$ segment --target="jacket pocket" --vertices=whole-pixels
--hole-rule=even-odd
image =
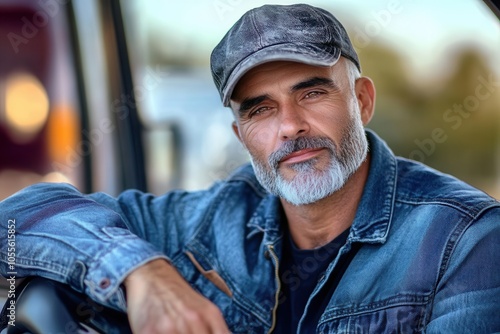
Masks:
[[[226,282],[223,279],[214,269],[206,270],[204,269],[191,252],[187,251],[185,253],[196,268],[201,274],[211,282],[218,288],[228,296],[232,298],[233,294]]]
[[[319,323],[317,332],[322,334],[331,333],[401,333],[405,334],[410,333],[424,333],[426,314],[428,313],[429,299],[427,296],[395,296],[395,297],[363,305],[358,305],[345,308],[326,311]]]

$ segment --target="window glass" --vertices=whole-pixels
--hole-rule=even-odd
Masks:
[[[4,1],[0,3],[0,35],[4,37],[0,39],[0,142],[0,200],[30,184],[42,181],[66,181],[80,187],[82,181],[82,168],[76,146],[80,139],[80,117],[76,102],[75,82],[64,8],[46,7],[43,1],[19,1]]]
[[[458,1],[382,1],[315,0],[306,2],[332,11],[347,28],[361,59],[363,74],[374,79],[377,89],[377,104],[375,118],[369,126],[380,134],[398,155],[419,161],[461,178],[495,196],[500,197],[499,117],[500,103],[500,31],[498,20],[483,2],[470,0]],[[209,72],[209,58],[211,50],[235,21],[248,9],[262,5],[266,1],[218,0],[192,0],[168,2],[134,0],[122,2],[136,83],[141,93],[138,97],[143,121],[147,129],[148,169],[153,191],[160,192],[176,187],[199,189],[225,176],[248,158],[231,131],[232,114],[222,106]],[[282,4],[293,3],[289,1],[273,1]]]

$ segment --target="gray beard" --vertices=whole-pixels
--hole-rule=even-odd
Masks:
[[[281,147],[270,155],[267,164],[251,155],[251,161],[257,178],[261,185],[272,194],[277,196],[296,206],[310,204],[329,196],[343,187],[351,175],[355,173],[366,158],[368,150],[368,144],[360,117],[354,116],[342,137],[339,148],[331,139],[324,137],[300,137],[294,140],[284,142]],[[303,149],[313,149],[315,148],[326,148],[330,155],[330,161],[327,168],[322,170],[316,167],[317,159],[312,159],[291,165],[292,169],[298,173],[290,180],[286,180],[279,171],[279,161],[286,156],[295,151]]]

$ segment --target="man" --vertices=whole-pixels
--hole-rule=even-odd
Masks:
[[[65,282],[101,303],[127,312],[135,333],[383,333],[387,332],[468,333],[488,333],[500,330],[500,266],[496,263],[500,255],[500,204],[483,193],[451,177],[404,159],[395,157],[379,137],[363,128],[372,118],[376,93],[371,79],[361,76],[358,58],[342,25],[329,12],[306,5],[288,6],[264,6],[247,12],[231,29],[214,50],[211,59],[212,72],[224,106],[230,106],[236,118],[232,128],[250,154],[253,166],[244,166],[227,179],[202,192],[173,192],[157,197],[129,190],[115,199],[103,194],[83,195],[70,186],[41,184],[24,190],[0,204],[3,230],[8,219],[16,219],[16,243],[18,274],[38,275]],[[1,244],[2,274],[7,273],[6,246]]]

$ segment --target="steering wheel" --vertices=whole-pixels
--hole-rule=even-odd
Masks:
[[[7,307],[12,304],[10,298],[6,302],[0,316],[0,334],[29,334],[64,333],[101,333],[105,334],[120,333],[131,333],[127,315],[122,312],[102,306],[83,294],[75,291],[67,285],[47,279],[36,277],[25,279],[21,285],[17,287],[18,293],[15,302],[15,311],[11,312]]]

